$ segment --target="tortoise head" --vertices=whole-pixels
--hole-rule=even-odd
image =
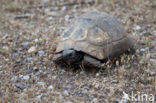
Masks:
[[[62,53],[63,60],[68,64],[76,64],[80,63],[83,57],[82,53],[74,50],[68,49],[70,50],[64,50]]]

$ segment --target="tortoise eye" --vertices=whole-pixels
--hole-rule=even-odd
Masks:
[[[82,29],[78,29],[74,34],[74,38],[78,38],[81,34],[82,36],[82,32],[83,30]]]
[[[72,26],[69,30],[64,33],[63,37],[66,38],[64,37],[69,37],[73,30],[73,28]]]

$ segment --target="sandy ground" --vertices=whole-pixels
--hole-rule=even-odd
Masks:
[[[143,103],[155,103],[156,101],[156,0],[126,0],[128,1],[120,0],[85,0],[85,2],[82,0],[34,0],[1,0],[0,3],[0,103],[35,103],[39,102],[44,103],[136,103],[134,102]],[[52,61],[53,54],[56,48],[56,40],[58,37],[73,19],[82,14],[94,10],[106,12],[117,17],[123,24],[128,34],[134,38],[137,44],[137,49],[135,54],[131,55],[123,55],[118,59],[104,63],[105,68],[93,73],[88,73],[83,70],[78,70],[74,72],[70,70],[66,71],[61,68],[56,68],[55,64]],[[134,101],[131,97],[132,93],[137,94]],[[131,99],[123,99],[127,94]],[[147,97],[141,98],[143,94],[147,94]]]

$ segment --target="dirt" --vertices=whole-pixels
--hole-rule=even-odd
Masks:
[[[15,102],[24,103],[34,103],[38,102],[45,103],[133,103],[137,102],[148,103],[156,103],[156,36],[156,0],[102,0],[104,1],[96,0],[44,0],[1,0],[0,3],[0,103],[17,103]],[[81,69],[74,72],[70,70],[66,71],[62,68],[58,67],[51,61],[57,46],[57,40],[62,33],[62,32],[68,25],[73,20],[78,16],[84,13],[96,10],[108,13],[117,17],[123,24],[128,34],[136,41],[136,53],[128,55],[129,54],[123,54],[120,59],[110,60],[104,63],[105,68],[95,72],[89,73]],[[137,94],[133,100],[132,93]],[[127,94],[130,98],[129,99],[125,98]],[[141,96],[147,94],[147,97]]]

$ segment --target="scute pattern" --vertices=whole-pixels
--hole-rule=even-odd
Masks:
[[[98,59],[102,60],[115,54],[119,54],[123,52],[129,48],[133,46],[134,43],[132,42],[131,38],[129,38],[125,31],[123,26],[122,25],[117,19],[117,18],[110,15],[106,13],[96,12],[92,12],[81,15],[79,18],[78,17],[75,21],[71,26],[72,29],[67,30],[66,34],[63,35],[67,38],[65,40],[64,37],[61,38],[57,49],[56,52],[60,52],[66,49],[73,49],[77,51],[81,51],[85,53]]]

